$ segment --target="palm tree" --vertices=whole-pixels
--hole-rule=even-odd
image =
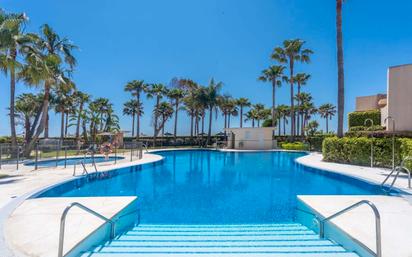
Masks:
[[[10,76],[10,103],[9,107],[10,115],[9,113],[12,148],[17,146],[15,115],[15,92],[17,76],[22,66],[18,59],[18,54],[24,55],[26,46],[31,43],[31,38],[26,35],[22,32],[22,28],[27,19],[27,17],[23,14],[7,14],[1,10],[0,15],[0,50],[2,51],[2,55],[0,59],[1,70],[6,73],[9,72]]]
[[[309,136],[312,136],[316,134],[314,133],[316,133],[319,126],[319,124],[316,120],[312,120],[314,121],[309,122],[307,126],[306,125],[305,130]]]
[[[24,128],[25,132],[25,141],[27,144],[28,137],[32,124],[33,119],[36,117],[37,112],[41,109],[42,97],[39,93],[39,95],[35,95],[31,93],[25,93],[17,97],[15,104],[15,109],[16,117],[20,119],[23,123]]]
[[[87,94],[80,91],[76,91],[74,94],[74,101],[76,105],[78,108],[75,113],[77,114],[76,121],[76,133],[75,131],[76,141],[79,148],[80,146],[80,126],[82,117],[84,117],[84,105],[90,101],[90,96]]]
[[[213,78],[209,81],[209,85],[201,90],[201,96],[204,100],[205,106],[208,108],[209,112],[209,120],[208,135],[206,143],[207,146],[211,141],[212,124],[213,110],[218,105],[219,93],[223,85],[223,83],[222,82],[218,82],[216,83]]]
[[[45,62],[46,61],[50,61],[52,59],[56,59],[53,65],[55,70],[53,73],[49,74],[51,77],[45,81],[44,90],[45,90],[44,109],[44,127],[45,129],[44,134],[47,139],[49,134],[48,117],[48,101],[50,87],[60,83],[64,83],[62,77],[66,69],[70,73],[73,69],[76,64],[76,58],[72,55],[72,51],[78,48],[70,42],[67,38],[61,38],[48,24],[44,24],[41,28],[39,36],[31,34],[35,40],[38,48],[46,58]],[[63,63],[67,65],[66,67],[60,67]]]
[[[333,118],[332,117],[336,114],[336,107],[333,105],[329,103],[328,104],[324,104],[319,107],[318,110],[318,111],[322,118],[325,118],[326,124],[326,133],[328,133],[329,132],[328,127],[328,120]]]
[[[164,135],[164,128],[165,124],[169,118],[170,119],[173,116],[174,110],[171,104],[167,102],[161,102],[158,106],[154,111],[155,112],[155,116],[160,117],[161,122],[160,123],[158,128],[156,129],[159,130],[154,133],[157,134],[161,131],[162,131],[162,138]]]
[[[337,40],[337,50],[338,72],[338,122],[337,135],[342,138],[343,135],[344,110],[344,67],[343,44],[342,21],[342,5],[345,0],[336,0],[336,18]]]
[[[244,120],[249,121],[249,120],[252,121],[252,127],[255,127],[255,120],[256,120],[258,115],[257,114],[256,110],[254,109],[252,109],[248,111],[245,115],[246,119]]]
[[[160,100],[166,95],[168,90],[167,89],[163,84],[151,84],[151,85],[147,92],[147,98],[155,98],[156,100],[155,106],[154,110],[158,109],[160,104]],[[153,146],[155,146],[156,140],[157,135],[159,131],[158,128],[158,118],[157,112],[154,112],[154,131],[153,142]]]
[[[173,102],[175,109],[174,114],[175,112],[174,131],[174,139],[176,142],[177,134],[178,115],[178,114],[180,106],[181,100],[185,97],[186,93],[185,91],[179,88],[174,88],[169,91],[168,96]]]
[[[123,115],[131,116],[132,118],[132,137],[136,136],[135,135],[135,121],[137,109],[138,104],[136,100],[132,99],[134,100],[130,100],[124,103],[123,111]]]
[[[298,73],[297,75],[296,73],[295,79],[294,79],[297,84],[297,98],[296,96],[297,102],[297,107],[299,111],[300,109],[300,104],[301,104],[299,96],[300,96],[301,92],[301,87],[307,84],[307,82],[310,78],[311,77],[309,74],[303,73]],[[297,116],[296,134],[299,134],[300,122],[300,120],[303,120],[303,114],[299,115],[301,116],[300,119]],[[302,137],[304,135],[304,131],[303,129],[304,127],[302,125],[301,133]]]
[[[55,108],[56,113],[60,113],[61,115],[61,122],[60,133],[61,131],[60,138],[62,143],[65,135],[65,124],[66,112],[67,112],[70,105],[71,97],[71,92],[70,92],[72,88],[65,87],[58,90],[57,89],[56,95],[53,99],[52,104]]]
[[[272,84],[272,127],[275,127],[276,107],[275,103],[276,93],[276,86],[279,87],[281,86],[281,78],[284,78],[283,74],[285,67],[286,66],[278,65],[274,65],[262,71],[262,75],[258,78],[261,81],[265,82],[270,81]]]
[[[66,38],[62,38],[56,33],[47,24],[42,26],[40,35],[29,34],[30,36],[35,43],[35,48],[31,49],[29,53],[26,56],[27,65],[24,66],[20,77],[29,85],[38,85],[42,83],[44,84],[43,88],[44,92],[43,107],[41,113],[41,119],[35,133],[24,151],[27,156],[33,148],[35,143],[39,137],[41,133],[45,132],[45,137],[47,137],[48,133],[47,129],[50,92],[52,87],[62,88],[64,85],[69,86],[73,84],[69,78],[71,72],[76,64],[76,60],[72,54],[72,51],[77,48]]]
[[[283,135],[286,135],[286,125],[288,122],[288,117],[290,114],[290,107],[286,105],[280,105],[277,107],[277,111],[279,114],[279,127],[280,125],[280,119],[284,120],[283,121]]]
[[[250,107],[251,105],[250,101],[246,98],[240,98],[236,100],[236,103],[239,108],[240,112],[239,116],[240,118],[240,128],[244,127],[243,126],[243,111],[245,107]]]
[[[290,74],[289,78],[290,86],[290,98],[291,106],[290,104],[291,122],[291,132],[292,138],[295,134],[295,121],[294,98],[294,74],[295,62],[299,62],[306,63],[310,62],[310,56],[313,52],[312,50],[303,48],[305,41],[298,39],[294,39],[290,40],[285,40],[282,47],[276,47],[273,52],[272,57],[275,60],[281,63],[288,63]]]
[[[148,90],[148,86],[145,84],[143,80],[134,80],[128,83],[127,83],[124,89],[127,92],[129,92],[135,97],[137,106],[141,106],[141,101],[140,97],[142,93],[146,92]],[[137,117],[136,132],[136,139],[139,139],[140,135],[140,118],[143,114],[139,113],[140,109],[144,109],[143,108],[139,108],[137,114],[136,112]]]
[[[264,119],[265,110],[266,110],[264,105],[259,103],[254,105],[253,104],[254,114],[254,118],[257,122],[257,127],[260,127],[260,120]]]

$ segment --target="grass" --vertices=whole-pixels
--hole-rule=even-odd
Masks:
[[[0,179],[8,177],[10,175],[4,174],[0,174]]]

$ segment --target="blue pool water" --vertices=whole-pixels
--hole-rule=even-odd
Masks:
[[[297,195],[343,195],[359,195],[382,194],[379,186],[372,185],[361,181],[338,175],[304,167],[295,163],[295,159],[305,154],[303,153],[273,152],[254,152],[244,153],[205,151],[166,151],[157,153],[165,157],[164,161],[155,165],[151,164],[140,167],[132,167],[115,170],[103,178],[86,182],[86,179],[77,180],[59,186],[43,193],[38,197],[125,196],[138,196],[141,212],[141,223],[160,224],[254,224],[281,222],[289,222],[293,220],[296,209]]]
[[[38,166],[49,167],[60,166],[64,166],[65,164],[65,160],[63,159],[57,159],[57,166],[56,163],[56,159],[52,159],[54,160],[50,160],[38,161]],[[93,162],[93,158],[89,157],[83,158],[85,157],[76,157],[74,158],[67,158],[66,163],[66,165],[73,165],[79,162],[80,161],[84,161],[85,164],[90,164]],[[124,159],[124,157],[110,157],[106,159],[107,158],[101,157],[94,157],[94,161],[97,163],[104,162],[116,161],[114,160]],[[24,165],[28,166],[35,166],[35,162],[29,162]]]

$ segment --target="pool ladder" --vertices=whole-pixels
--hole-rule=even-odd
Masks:
[[[405,166],[405,162],[408,161],[412,161],[412,157],[408,156],[409,157],[404,158],[401,163],[400,166],[397,166],[394,168],[392,170],[385,178],[381,185],[382,190],[383,190],[388,193],[392,190],[397,179],[402,171],[403,171],[407,172],[408,176],[408,187],[410,190],[411,186],[411,171]],[[386,183],[395,172],[396,172],[395,176],[393,178],[392,182],[387,189],[385,189],[385,185]]]
[[[73,167],[73,176],[76,176],[76,169],[77,165],[81,164],[81,165],[83,168],[83,173],[80,175],[89,175],[89,173],[86,168],[85,162],[83,161],[79,161],[75,163]],[[98,172],[96,164],[94,160],[93,159],[93,163],[92,163],[95,169],[95,172]]]
[[[361,243],[360,242],[361,246],[371,252],[372,255],[376,257],[382,257],[381,231],[381,221],[380,214],[376,206],[371,202],[367,200],[362,200],[349,206],[325,218],[323,218],[316,216],[315,218],[317,221],[319,225],[319,234],[320,238],[324,238],[325,236],[325,223],[360,206],[365,205],[369,206],[373,211],[375,218],[375,232],[376,252],[373,252],[367,247]]]
[[[76,207],[77,207],[91,214],[100,219],[111,225],[110,226],[111,230],[110,231],[110,239],[113,239],[115,236],[115,222],[112,220],[89,208],[82,204],[77,202],[74,202],[65,208],[61,216],[60,221],[59,240],[58,253],[58,257],[63,257],[64,235],[65,237],[65,227],[66,217],[71,208]]]

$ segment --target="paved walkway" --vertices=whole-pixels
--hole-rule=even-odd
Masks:
[[[381,216],[382,238],[382,248],[384,257],[412,257],[412,204],[411,197],[407,195],[396,196],[370,195],[358,196],[360,195],[332,195],[324,196],[312,195],[310,196],[298,196],[299,199],[316,212],[324,217],[331,215],[342,209],[361,200],[369,200],[377,206]],[[375,237],[374,218],[372,210],[366,206],[362,206],[333,220],[332,223],[354,238],[358,240],[369,248],[375,251]],[[391,170],[388,169],[374,168],[332,163],[322,161],[322,155],[317,153],[312,153],[308,155],[298,158],[297,162],[303,165],[321,169],[350,176],[373,183],[380,184]],[[408,180],[406,175],[399,178],[395,185],[397,187],[405,192],[412,193],[411,189],[408,188]]]

